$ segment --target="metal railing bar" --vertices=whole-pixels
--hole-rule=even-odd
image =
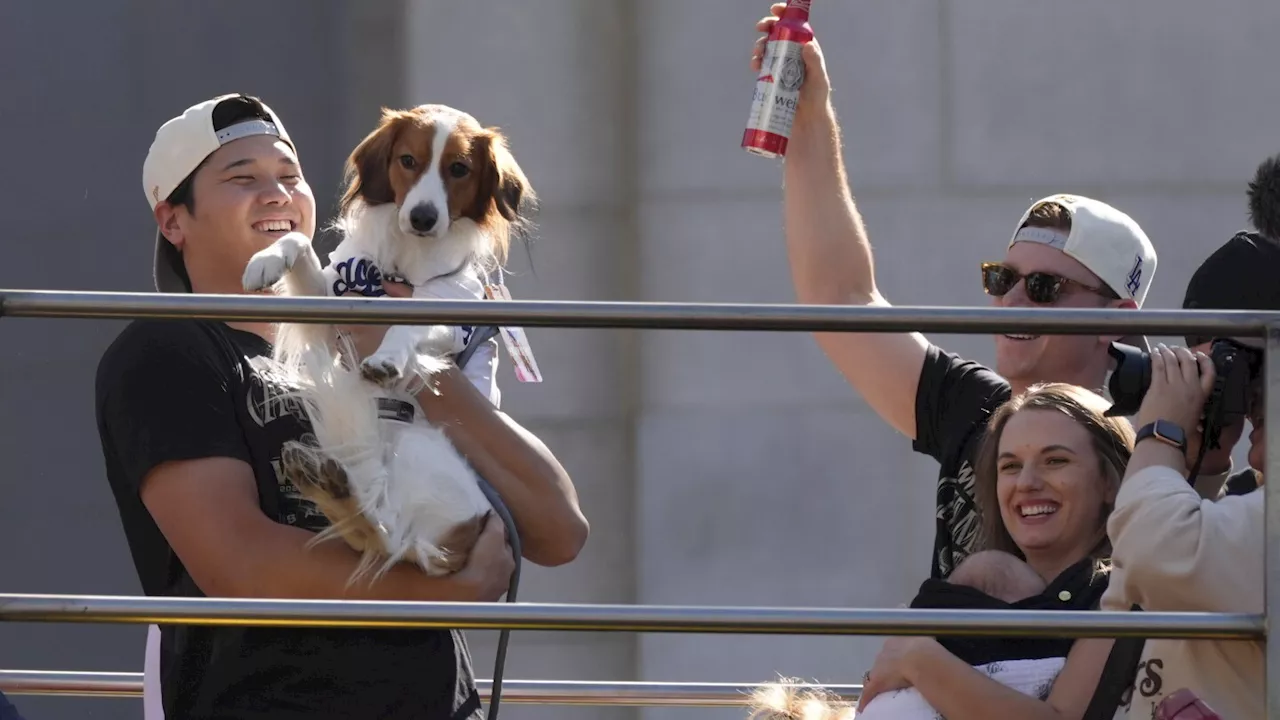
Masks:
[[[83,672],[18,670],[0,670],[0,691],[10,695],[50,695],[96,697],[140,697],[143,693],[143,673]]]
[[[1280,611],[1280,323],[1270,326],[1266,335],[1264,370],[1264,431],[1267,450],[1264,468],[1254,468],[1263,471],[1264,479],[1271,480],[1264,485],[1264,594],[1265,598],[1264,613],[1268,628],[1278,620]],[[1280,718],[1280,641],[1269,637],[1265,651],[1266,718]]]
[[[1261,615],[1198,613],[954,610],[602,605],[524,603],[461,603],[234,599],[0,594],[0,621],[26,622],[115,623],[315,627],[509,629],[532,631],[596,631],[669,633],[831,635],[994,635],[1014,637],[1131,637],[1237,640],[1263,639],[1265,623]]]
[[[710,304],[537,301],[488,301],[297,297],[277,297],[258,295],[193,295],[0,289],[0,316],[33,318],[168,319],[193,317],[229,321],[339,322],[353,324],[392,323],[464,325],[506,325],[578,328],[621,328],[681,330],[800,332],[831,331],[896,332],[913,331],[962,334],[1017,332],[1052,334],[1139,334],[1181,336],[1188,334],[1262,338],[1267,324],[1280,322],[1280,313],[1255,311],[1071,309],[1057,308],[858,307],[781,304]]]
[[[747,697],[758,685],[725,683],[601,682],[585,681],[522,680],[505,679],[503,683],[503,703],[580,706],[628,706],[731,707],[744,705]],[[143,674],[133,673],[0,670],[0,690],[11,695],[43,695],[93,697],[141,697],[143,693]],[[822,688],[849,702],[857,701],[861,685],[829,685]],[[491,690],[491,680],[479,678],[476,682],[483,699],[487,701]]]

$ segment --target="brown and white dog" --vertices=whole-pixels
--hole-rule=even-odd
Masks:
[[[414,397],[416,390],[465,346],[469,329],[450,326],[392,326],[375,353],[361,360],[330,324],[284,323],[278,329],[273,360],[293,381],[311,419],[315,443],[289,443],[282,454],[282,471],[329,519],[333,526],[321,536],[338,535],[365,556],[356,576],[375,569],[380,574],[402,559],[413,560],[431,575],[444,575],[462,568],[492,508],[472,470],[441,431],[426,421]],[[525,228],[521,207],[535,196],[499,129],[482,127],[470,114],[443,105],[424,105],[406,110],[383,110],[380,125],[353,150],[346,164],[346,185],[336,224],[343,237],[323,269],[309,238],[297,232],[285,235],[249,260],[242,284],[250,292],[272,289],[284,295],[382,295],[381,277],[394,278],[414,286],[414,297],[483,298],[485,275],[504,263],[513,232]]]

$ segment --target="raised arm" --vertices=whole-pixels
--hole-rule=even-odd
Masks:
[[[1263,493],[1256,491],[1244,496],[1228,496],[1216,502],[1204,499],[1186,482],[1186,455],[1179,449],[1153,438],[1137,442],[1107,526],[1112,545],[1113,577],[1104,600],[1104,607],[1140,605],[1147,611],[1232,612],[1262,613],[1265,527]],[[1180,348],[1159,347],[1152,351],[1152,381],[1134,424],[1139,429],[1158,420],[1171,423],[1192,434],[1214,381],[1214,365],[1205,355]]]
[[[830,84],[820,48],[816,40],[804,48],[806,76],[785,163],[784,208],[786,240],[797,301],[804,304],[874,306],[890,305],[876,287],[872,250],[850,188],[843,160],[840,130],[830,96]],[[888,334],[816,333],[816,340],[838,370],[884,420],[908,437],[916,439],[915,397],[928,343],[920,333]],[[785,5],[774,4],[771,17],[762,20],[756,29],[767,33]],[[763,45],[758,43],[752,69],[759,69]]]
[[[1263,492],[1257,491],[1244,496],[1230,496],[1216,502],[1201,498],[1181,473],[1169,466],[1149,466],[1127,478],[1122,485],[1107,527],[1113,548],[1115,594],[1150,611],[1223,612],[1261,613],[1264,599],[1261,579],[1264,568],[1264,515]],[[1134,452],[1134,461],[1143,461],[1151,454],[1166,452],[1155,442]],[[1166,461],[1179,462],[1180,456],[1166,457]]]

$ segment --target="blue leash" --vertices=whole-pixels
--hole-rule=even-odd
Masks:
[[[512,604],[516,601],[522,562],[522,548],[514,520],[498,493],[487,480],[477,474],[480,487],[505,525],[514,560],[514,567],[505,601]],[[509,639],[510,629],[501,629],[498,640],[488,712],[487,716],[488,720],[497,720],[502,690],[502,682]],[[478,328],[469,345],[457,357],[456,364],[459,369],[463,368],[480,346],[498,334],[498,327],[490,327]]]

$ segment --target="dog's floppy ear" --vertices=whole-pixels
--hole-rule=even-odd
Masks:
[[[509,150],[504,136],[497,127],[485,128],[479,142],[485,146],[485,166],[476,202],[486,202],[492,198],[500,215],[510,222],[519,222],[522,208],[536,203],[536,196],[528,179]]]
[[[402,113],[383,108],[380,124],[354,149],[345,164],[344,173],[346,189],[339,203],[339,213],[345,213],[356,199],[362,200],[370,206],[394,202],[394,192],[390,184],[389,171],[390,156],[394,142],[405,119]]]

